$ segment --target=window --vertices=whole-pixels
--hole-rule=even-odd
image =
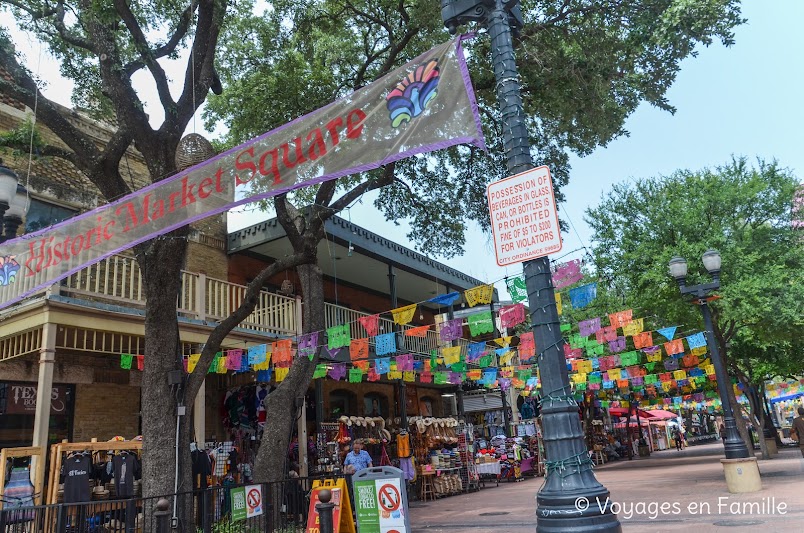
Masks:
[[[356,416],[357,400],[356,395],[350,391],[341,389],[338,389],[331,392],[329,396],[330,417],[334,420],[344,415],[351,416]]]
[[[386,418],[389,416],[387,396],[377,393],[368,393],[364,395],[364,408],[363,415],[371,417],[381,417]]]
[[[77,213],[75,210],[46,202],[35,198],[31,198],[30,207],[25,220],[25,233],[29,233],[40,230],[47,227],[72,217]]]

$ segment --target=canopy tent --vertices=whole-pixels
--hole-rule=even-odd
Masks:
[[[629,412],[629,408],[617,407],[609,407],[608,410],[610,416],[624,417],[628,416]],[[653,416],[647,411],[640,409],[632,409],[631,414],[635,416],[638,411],[639,418],[643,418],[647,419]]]
[[[640,418],[640,426],[645,427],[649,426],[650,422],[647,418]],[[630,427],[635,428],[637,424],[637,420],[635,416],[630,417]],[[615,424],[614,423],[614,427],[619,429],[623,429],[627,426],[625,422],[620,422]]]
[[[783,401],[795,399],[799,397],[804,396],[804,392],[796,392],[796,393],[770,398],[770,403],[775,403]]]
[[[654,419],[667,420],[674,419],[678,417],[678,415],[669,411],[658,409],[656,410],[649,410],[646,412],[650,415],[649,418]]]

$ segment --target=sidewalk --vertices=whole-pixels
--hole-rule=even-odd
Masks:
[[[764,533],[798,531],[804,530],[804,461],[798,449],[783,449],[771,460],[758,462],[764,487],[760,492],[748,494],[731,494],[727,491],[723,471],[719,459],[723,457],[722,443],[689,447],[683,451],[669,450],[653,453],[650,458],[618,461],[595,468],[596,477],[611,493],[611,500],[621,507],[618,516],[625,532],[675,532],[694,528],[696,533],[715,531],[749,532],[761,529]],[[534,532],[536,524],[535,513],[535,497],[544,480],[539,477],[516,483],[502,482],[498,488],[492,486],[478,492],[415,505],[411,510],[411,524],[413,533],[434,533],[463,531],[478,533]],[[673,506],[665,514],[651,510],[650,503],[657,509],[664,501]]]

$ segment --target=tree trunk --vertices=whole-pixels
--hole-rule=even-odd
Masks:
[[[750,415],[757,432],[763,460],[772,459],[765,439],[765,413],[755,386],[750,383],[744,383],[748,388],[747,394],[751,411]]]
[[[265,407],[270,416],[266,426],[255,463],[254,474],[255,481],[262,482],[279,481],[286,477],[286,465],[288,450],[297,410],[295,400],[304,396],[312,376],[317,360],[310,361],[306,356],[295,359],[286,379],[265,399]],[[314,264],[307,264],[297,267],[304,301],[302,323],[304,332],[321,331],[325,328],[324,311],[323,277],[320,268]],[[307,444],[300,442],[300,447]]]
[[[142,391],[141,404],[143,435],[143,459],[142,464],[143,496],[147,498],[170,495],[175,492],[176,468],[177,405],[180,398],[178,387],[168,385],[168,372],[182,369],[181,358],[181,347],[176,309],[176,303],[180,288],[180,273],[183,266],[186,250],[185,232],[180,230],[139,247],[138,259],[143,273],[144,293],[148,303],[145,320],[145,363],[142,379]],[[190,456],[189,452],[190,432],[189,414],[180,418],[179,463],[182,467],[178,490],[191,490]],[[156,502],[146,500],[145,516],[150,516],[148,507]],[[191,413],[193,397],[186,411]],[[183,517],[183,507],[179,509],[180,521]],[[192,518],[188,517],[183,523],[189,524]]]

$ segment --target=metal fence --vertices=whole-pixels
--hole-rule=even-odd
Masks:
[[[219,486],[161,497],[100,500],[77,504],[60,504],[15,508],[10,508],[7,503],[0,512],[0,533],[129,533],[178,531],[184,533],[305,533],[313,478],[293,478],[273,483],[252,484],[247,487],[260,486],[262,496],[262,513],[252,517],[245,516],[245,499],[249,497],[244,485]],[[166,510],[160,512],[156,506],[161,499]],[[157,527],[161,521],[168,529]]]

